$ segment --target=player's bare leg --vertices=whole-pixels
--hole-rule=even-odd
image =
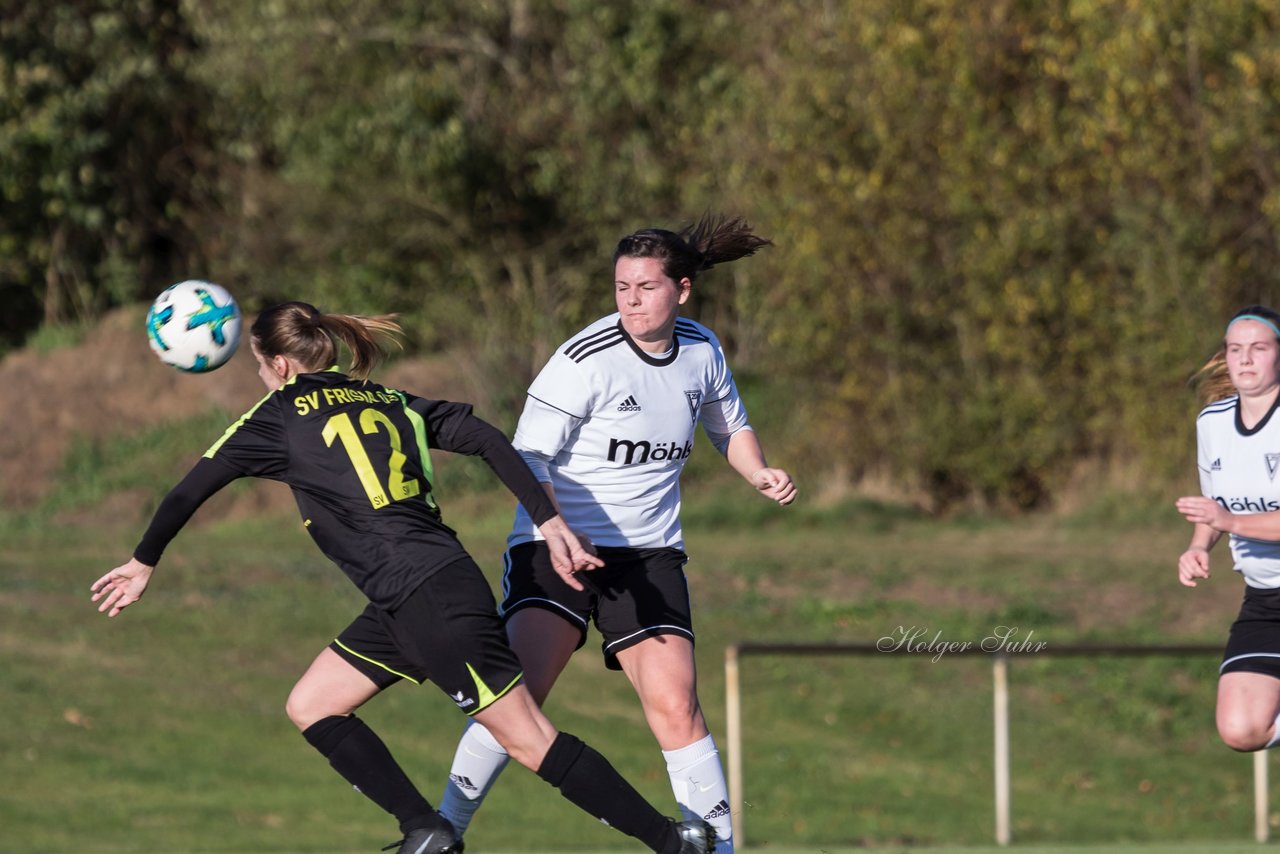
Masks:
[[[342,716],[350,715],[379,692],[379,687],[326,646],[294,686],[286,702],[286,713],[301,732],[323,718],[335,715]]]
[[[524,675],[523,682],[539,705],[544,702],[578,645],[581,635],[580,630],[560,616],[540,608],[525,608],[513,614],[505,626],[512,646],[520,660]]]
[[[382,690],[376,684],[330,649],[326,647],[294,686],[286,703],[286,712],[309,743],[328,759],[334,770],[366,796],[396,818],[404,835],[399,851],[417,854],[455,854],[462,851],[461,838],[420,793],[401,768],[379,737],[353,712]]]
[[[525,673],[522,682],[537,703],[543,702],[574,652],[581,637],[579,630],[560,616],[540,608],[526,608],[513,613],[505,628]],[[440,811],[464,835],[475,813],[507,764],[508,756],[501,744],[485,726],[473,719],[468,725],[459,742],[451,769],[450,779],[441,798]]]
[[[1225,744],[1238,751],[1255,751],[1274,746],[1280,739],[1280,679],[1263,674],[1237,671],[1223,674],[1219,679],[1216,719],[1219,733]]]
[[[696,666],[692,641],[684,636],[671,634],[649,638],[617,653],[617,658],[640,698],[646,719],[664,755],[673,793],[685,817],[702,819],[711,823],[717,834],[717,854],[727,854],[733,850],[728,789],[718,751],[706,724],[696,692]]]

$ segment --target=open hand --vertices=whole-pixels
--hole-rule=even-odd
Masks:
[[[129,562],[112,570],[100,578],[91,586],[92,596],[90,601],[97,602],[102,599],[98,612],[107,612],[108,617],[115,617],[125,608],[139,600],[145,591],[154,568],[131,558]]]
[[[584,585],[575,577],[575,573],[604,567],[604,562],[596,554],[590,541],[572,531],[559,516],[555,516],[538,527],[546,542],[554,569],[566,584],[574,590],[581,591],[585,589]]]

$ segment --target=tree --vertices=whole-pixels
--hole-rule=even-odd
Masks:
[[[186,73],[199,46],[176,0],[84,0],[57,4],[12,3],[0,20],[0,281],[7,309],[0,323],[0,340],[13,344],[38,325],[89,319],[106,307],[147,297],[164,285],[201,267],[200,221],[217,213],[218,179],[214,133],[201,109],[208,99]]]
[[[467,341],[477,349],[497,405],[513,412],[528,379],[571,326],[609,307],[609,253],[618,236],[635,228],[696,218],[703,202],[685,206],[688,174],[697,157],[705,102],[730,84],[713,48],[730,21],[723,15],[689,16],[683,4],[664,1],[603,4],[577,0],[556,3],[484,2],[309,4],[308,9],[241,3],[233,15],[206,13],[199,23],[214,47],[202,74],[241,120],[237,150],[244,152],[246,209],[262,227],[243,228],[227,263],[244,265],[229,275],[245,290],[293,291],[351,309],[399,310],[429,348]]]

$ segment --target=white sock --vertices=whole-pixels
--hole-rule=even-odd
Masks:
[[[438,811],[452,824],[459,835],[464,834],[474,814],[509,760],[509,756],[488,730],[483,725],[471,720],[460,738],[451,769],[449,782],[445,788]]]
[[[1269,749],[1280,743],[1280,714],[1278,714],[1273,725],[1273,736],[1264,747],[1263,749]]]
[[[678,750],[663,751],[674,795],[685,819],[702,818],[715,828],[717,839],[715,854],[732,854],[733,846],[727,784],[713,737],[709,734],[702,739]]]

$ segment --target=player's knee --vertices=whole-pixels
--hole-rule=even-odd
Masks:
[[[687,691],[673,691],[662,694],[655,704],[659,714],[673,721],[690,721],[701,717],[701,709],[696,693],[692,690]]]
[[[519,735],[508,733],[494,733],[495,739],[504,751],[516,762],[531,770],[536,771],[541,764],[551,743],[551,739],[546,738],[542,733],[531,730],[525,730]]]
[[[339,708],[318,693],[296,686],[286,700],[285,711],[290,720],[300,731],[304,731],[316,722],[330,716],[343,716],[351,714],[354,710],[346,707]]]
[[[547,718],[526,688],[521,684],[477,714],[475,720],[486,728],[491,736],[512,759],[532,770],[536,770],[558,733],[555,727]]]
[[[705,728],[702,718],[701,710],[696,697],[691,695],[670,694],[654,698],[646,703],[646,713],[652,727],[660,736],[665,735],[676,740],[696,734],[700,735]]]
[[[1220,739],[1231,749],[1241,752],[1250,752],[1259,750],[1265,747],[1269,741],[1271,722],[1260,723],[1243,716],[1220,716],[1217,723]]]
[[[1220,727],[1219,733],[1222,740],[1225,745],[1238,752],[1252,752],[1262,749],[1266,744],[1266,739],[1258,737],[1256,733],[1245,730],[1228,730]]]
[[[537,770],[558,733],[536,706],[519,709],[500,718],[492,717],[484,722],[492,737],[513,760],[531,770]]]
[[[291,721],[300,731],[304,730],[318,719],[309,714],[305,700],[296,689],[290,693],[285,703],[285,713]]]

